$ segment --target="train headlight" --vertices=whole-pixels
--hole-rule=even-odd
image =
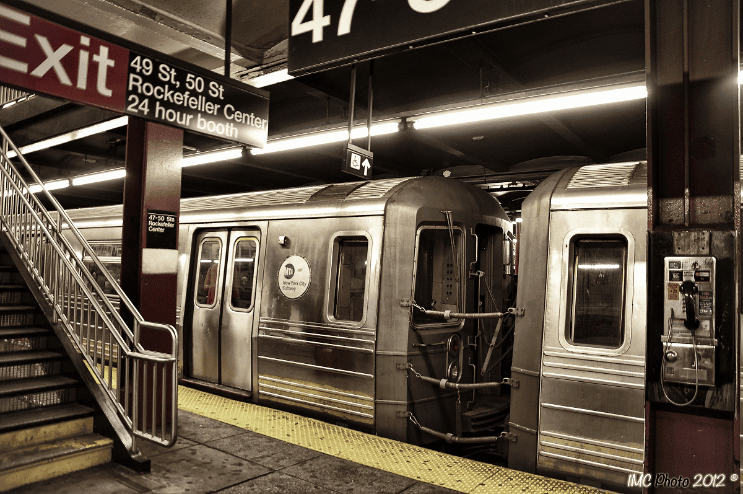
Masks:
[[[458,382],[460,375],[460,371],[459,366],[457,362],[451,362],[448,367],[447,372],[447,379],[451,382]]]
[[[447,349],[449,354],[451,358],[458,358],[460,349],[460,345],[461,341],[459,334],[454,333],[450,336],[447,343]]]

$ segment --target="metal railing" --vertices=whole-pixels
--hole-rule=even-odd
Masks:
[[[0,105],[14,101],[18,100],[24,97],[29,96],[29,93],[20,90],[7,87],[3,86],[0,86]]]
[[[38,195],[44,194],[59,218],[57,223],[8,158],[8,153],[12,148],[31,182],[41,185],[41,181],[1,127],[2,149],[0,157],[0,223],[25,267],[51,308],[54,322],[63,328],[95,377],[103,396],[110,401],[103,411],[114,409],[118,418],[130,437],[120,437],[131,454],[137,454],[135,435],[169,447],[175,442],[177,427],[177,333],[171,325],[146,322],[74,225],[62,207],[44,187]],[[131,329],[83,263],[83,259],[94,264],[97,271],[104,276],[120,299],[119,305],[131,314],[133,322]],[[144,329],[164,332],[170,343],[170,353],[164,353],[145,350],[140,343],[140,331]],[[78,257],[62,231],[63,225],[82,247],[82,256]]]

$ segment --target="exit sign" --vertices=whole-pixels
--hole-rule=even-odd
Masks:
[[[15,87],[125,114],[255,147],[263,147],[266,143],[268,128],[268,93],[161,54],[151,54],[150,50],[128,49],[123,40],[110,41],[108,35],[97,36],[59,24],[17,8],[0,3],[0,83]]]

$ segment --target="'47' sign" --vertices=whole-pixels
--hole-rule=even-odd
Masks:
[[[291,37],[307,32],[312,32],[312,43],[322,42],[323,38],[323,28],[331,24],[331,15],[324,15],[324,0],[303,0],[299,10],[291,22]],[[342,36],[350,33],[352,21],[358,0],[344,0],[337,25],[337,36]],[[408,0],[408,5],[413,11],[421,13],[429,13],[437,11],[446,5],[452,0]]]
[[[548,12],[555,13],[568,8],[575,9],[582,3],[590,4],[592,0],[523,0],[517,1],[487,0],[289,0],[289,18],[290,28],[288,62],[289,73],[296,75],[311,72],[361,59],[369,59],[395,49],[404,49],[415,43],[443,36],[451,36],[461,32],[469,34],[486,26],[501,22],[511,22]]]

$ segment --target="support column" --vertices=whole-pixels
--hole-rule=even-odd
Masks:
[[[183,135],[182,130],[130,117],[127,130],[126,167],[122,237],[122,257],[121,286],[147,321],[176,325],[177,261],[177,239],[181,181],[181,166]],[[162,333],[156,331],[146,332],[141,333],[141,342],[146,350],[170,352]]]
[[[729,482],[729,475],[739,473],[738,380],[739,356],[739,278],[740,182],[739,87],[739,0],[700,0],[664,1],[645,0],[646,47],[648,182],[648,290],[646,376],[646,469],[657,483],[659,474],[690,479],[693,485],[695,474],[725,473],[727,486],[715,492],[732,492],[739,482]],[[695,317],[702,321],[697,325],[689,315],[692,304]],[[666,487],[694,488],[666,483]]]

